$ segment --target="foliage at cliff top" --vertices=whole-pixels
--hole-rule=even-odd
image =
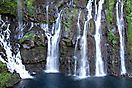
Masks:
[[[16,16],[17,14],[17,0],[1,0],[0,3],[0,14],[10,14]],[[22,5],[23,5],[25,9],[25,6],[27,10],[29,15],[32,15],[34,11],[33,12],[34,8],[34,5],[33,7],[34,0],[24,0],[26,1],[21,0],[19,1],[22,1]]]
[[[9,14],[16,15],[16,12],[17,4],[16,0],[1,0],[0,3],[0,14]]]

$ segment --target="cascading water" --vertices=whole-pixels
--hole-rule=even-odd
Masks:
[[[12,48],[10,41],[10,35],[11,31],[9,30],[10,24],[8,22],[4,22],[1,18],[0,20],[0,26],[1,24],[0,29],[0,46],[5,50],[5,54],[4,52],[0,52],[0,60],[4,63],[6,63],[9,70],[9,71],[13,73],[14,72],[19,73],[20,77],[23,79],[28,78],[32,78],[28,72],[27,70],[26,72],[25,66],[22,64],[20,52],[18,47],[15,52],[16,53],[13,53]],[[20,45],[18,44],[17,44],[18,46]]]
[[[84,24],[84,27],[83,34],[81,37],[80,32],[80,25],[79,21],[81,12],[79,12],[78,20],[77,24],[78,28],[78,34],[76,43],[75,48],[75,53],[77,49],[76,50],[77,47],[78,41],[80,38],[80,59],[75,56],[74,57],[75,61],[78,60],[79,60],[79,64],[78,68],[77,75],[79,78],[87,78],[85,77],[90,76],[89,67],[89,65],[87,53],[88,53],[87,50],[87,37],[88,25],[87,25],[89,21],[92,17],[91,13],[92,11],[92,0],[90,0],[87,5],[87,7],[86,7],[88,12],[87,19]],[[75,65],[75,69],[76,71],[76,67]]]
[[[104,0],[100,0],[99,3],[98,8],[97,10],[97,6],[95,2],[95,23],[96,29],[94,39],[95,37],[96,49],[96,69],[95,76],[105,76],[106,74],[104,71],[104,64],[102,59],[101,50],[101,43],[100,45],[101,41],[101,36],[100,32],[101,26],[101,18],[102,6],[104,2]],[[96,0],[95,1],[96,3]]]
[[[54,72],[52,73],[57,72],[59,72],[59,45],[60,39],[61,33],[60,35],[61,31],[61,13],[62,12],[58,13],[58,18],[57,16],[56,22],[57,23],[53,24],[51,32],[49,29],[47,25],[46,23],[46,25],[44,24],[41,25],[41,27],[45,32],[45,34],[48,40],[48,50],[47,57],[46,68],[45,72],[51,73]]]
[[[81,37],[80,32],[81,31],[80,26],[80,19],[81,11],[79,11],[77,25],[77,30],[78,28],[77,33],[77,37],[75,45],[74,55],[73,59],[74,57],[74,76],[78,75],[77,74],[77,61],[78,59],[77,54],[78,56],[77,50],[80,37]]]
[[[78,73],[79,78],[86,78],[89,74],[89,65],[87,55],[87,22],[88,24],[87,20],[84,25],[83,35],[82,36],[80,42],[81,51],[80,52],[81,56],[80,60],[81,59],[79,63],[79,75]]]
[[[124,40],[125,34],[124,25],[123,12],[123,0],[117,0],[116,7],[116,17],[118,30],[120,38],[120,52],[121,66],[121,75],[128,73],[127,72],[125,66],[125,50],[124,52],[125,48],[125,42],[124,44],[125,40],[124,42],[125,38]]]
[[[93,70],[89,68],[89,59],[88,54],[90,50],[88,50],[88,43],[87,45],[88,40],[91,40],[89,44],[93,44],[93,39],[90,37],[89,39],[87,38],[89,30],[89,22],[91,18],[92,20],[92,14],[93,2],[95,5],[95,15],[94,19],[95,23],[95,35],[94,35],[96,51],[96,65],[95,76],[106,76],[104,64],[101,51],[101,42],[102,42],[101,38],[103,33],[102,34],[101,25],[102,27],[101,20],[101,15],[103,8],[104,0],[88,0],[88,4],[85,10],[84,7],[79,7],[75,5],[77,4],[72,2],[75,0],[71,0],[70,4],[66,4],[68,5],[72,5],[70,6],[76,9],[80,8],[79,9],[78,19],[77,24],[77,36],[75,45],[74,56],[74,76],[76,76],[80,78],[85,78],[91,75]],[[45,72],[52,73],[60,72],[59,71],[59,46],[61,34],[61,11],[57,14],[58,16],[55,23],[51,24],[49,20],[49,14],[52,16],[48,10],[49,10],[49,5],[47,5],[46,8],[46,14],[47,22],[48,23],[44,24],[35,23],[37,27],[40,25],[41,27],[45,32],[48,42],[47,54],[46,63],[46,68]],[[22,62],[19,49],[19,44],[16,44],[17,46],[15,53],[13,51],[13,47],[11,42],[10,41],[10,37],[11,31],[9,30],[10,26],[10,25],[7,20],[5,23],[1,18],[1,15],[0,17],[0,45],[2,48],[3,52],[0,51],[0,59],[3,63],[7,64],[7,66],[10,72],[15,72],[19,73],[21,78],[32,78],[28,72],[29,71],[26,71],[25,67],[22,63]],[[116,15],[117,25],[119,33],[120,39],[120,49],[121,69],[121,75],[126,73],[127,72],[125,66],[125,50],[124,52],[125,46],[125,35],[123,13],[123,0],[117,0],[116,7]],[[18,0],[18,26],[17,28],[18,34],[15,39],[21,39],[24,35],[24,34],[23,30],[26,28],[24,22],[21,20],[23,20],[22,5],[22,0]],[[85,21],[84,22],[84,29],[82,30],[81,31],[80,22],[82,10],[83,11],[87,12],[85,11],[86,9],[88,13]],[[69,73],[71,73],[72,66],[70,60],[69,60],[67,65],[69,66],[68,71],[69,69]],[[33,31],[31,30],[34,25],[33,21],[32,23],[31,21],[31,26],[28,31]],[[94,53],[94,49],[91,53],[90,58],[94,58],[94,55],[91,55]],[[65,16],[63,21],[70,21],[70,19],[64,19],[66,18]],[[94,27],[93,29],[91,27],[92,34],[94,31]],[[65,6],[64,10],[68,9],[65,4]],[[60,5],[59,9],[63,9],[63,5],[62,8]],[[64,23],[64,26],[67,26],[67,24]],[[90,69],[91,71],[91,73],[90,74]],[[53,26],[52,27],[52,28],[49,27]],[[66,3],[61,3],[64,4]]]

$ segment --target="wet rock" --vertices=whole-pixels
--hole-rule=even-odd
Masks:
[[[35,46],[34,43],[35,42],[31,40],[27,40],[23,42],[22,45],[24,49],[29,49]]]
[[[64,39],[68,39],[69,37],[69,33],[65,31],[63,33],[63,37]]]
[[[26,33],[23,37],[23,39],[22,37],[19,41],[23,47],[23,48],[28,49],[32,48],[36,46],[46,46],[46,44],[45,40],[46,42],[45,37],[46,37],[43,30],[38,26],[34,25],[33,26],[30,30],[30,31]]]
[[[70,47],[72,46],[72,41],[69,39],[64,39],[62,40],[65,44],[65,46]]]
[[[41,62],[43,62],[47,55],[46,48],[47,47],[37,46],[39,47],[35,47],[27,50],[28,49],[21,49],[21,54],[23,61],[24,64],[33,64]]]
[[[26,27],[25,27],[24,31],[25,37],[21,38],[19,42],[22,46],[21,49],[21,53],[23,62],[26,66],[27,69],[31,72],[42,70],[46,63],[47,49],[47,40],[43,30],[40,28],[40,24],[43,23],[47,23],[47,17],[46,6],[49,5],[48,17],[49,21],[49,26],[54,23],[58,12],[63,9],[62,16],[62,31],[63,29],[60,45],[60,68],[62,72],[70,73],[70,71],[73,71],[74,60],[73,55],[74,57],[74,52],[76,40],[78,35],[77,30],[77,26],[78,14],[81,9],[80,23],[81,29],[80,27],[81,31],[80,35],[82,36],[83,31],[84,27],[84,22],[86,19],[87,12],[85,8],[86,8],[87,0],[36,0],[35,3],[35,15],[32,17],[30,16],[26,13],[24,13],[24,20],[26,21],[30,21],[35,22],[32,28],[30,30],[30,26]],[[114,27],[113,30],[112,29],[114,37],[108,42],[109,39],[107,34],[108,32],[107,24],[105,16],[105,6],[103,6],[102,19],[101,24],[102,22],[100,33],[101,31],[101,52],[103,57],[102,57],[105,64],[105,69],[107,69],[108,74],[112,74],[118,76],[120,75],[120,68],[119,47],[119,35],[117,31],[116,24],[116,17],[115,12],[113,12],[112,26]],[[95,26],[94,19],[91,19],[88,25],[89,25],[89,30],[88,37],[87,42],[88,40],[88,52],[91,74],[94,75],[95,73],[95,58],[96,60],[95,53],[95,42],[94,38],[95,30]],[[16,28],[16,23],[17,25],[18,23],[13,19],[8,19],[10,24],[15,26],[11,26],[11,37],[12,35],[11,41],[17,33],[15,35],[14,32]],[[128,57],[127,62],[127,67],[128,73],[132,73],[132,66],[131,68],[132,62],[131,57]],[[2,19],[7,20],[7,16],[6,14],[4,18]],[[0,52],[3,51],[0,46]],[[118,38],[114,40],[115,36],[116,37]],[[97,4],[98,2],[100,0],[97,0]],[[114,7],[113,10],[116,11]],[[91,14],[94,15],[94,13]],[[9,17],[13,18],[10,16],[9,16]],[[109,46],[106,45],[108,44]]]
[[[73,2],[76,6],[77,7],[81,8],[85,8],[87,3],[87,0],[72,0],[75,2]]]
[[[128,76],[127,72],[126,74],[122,74],[121,77],[128,77]]]
[[[45,62],[47,61],[45,61],[41,62],[32,64],[25,64],[26,69],[28,70],[31,75],[34,75],[44,70],[45,69],[45,65],[46,63]]]

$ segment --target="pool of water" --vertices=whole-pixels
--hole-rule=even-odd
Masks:
[[[131,79],[123,78],[116,77],[112,76],[100,77],[89,77],[85,79],[79,79],[74,77],[68,76],[63,75],[65,74],[58,73],[52,74],[48,73],[44,73],[42,72],[41,74],[37,75],[32,79],[25,79],[20,82],[15,88],[132,88],[132,81]]]

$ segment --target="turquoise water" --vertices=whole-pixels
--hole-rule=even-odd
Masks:
[[[112,76],[100,77],[91,77],[84,79],[78,79],[74,77],[66,76],[63,74],[59,73],[53,74],[46,73],[42,73],[38,75],[35,75],[37,76],[33,79],[26,79],[21,81],[15,88],[132,88],[132,79],[121,78]]]

